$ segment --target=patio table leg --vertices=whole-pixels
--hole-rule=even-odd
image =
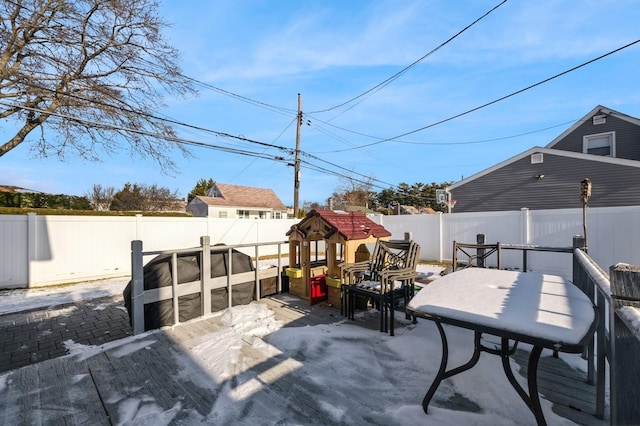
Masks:
[[[442,325],[439,321],[435,321],[437,327],[442,341],[442,354],[441,365],[434,381],[425,396],[422,403],[424,412],[427,413],[428,406],[430,402],[441,382],[445,379],[468,370],[475,366],[478,361],[482,350],[481,341],[481,337],[482,333],[478,332],[474,332],[474,351],[472,356],[468,362],[460,366],[447,371],[446,370],[448,359],[448,344],[445,331]]]
[[[442,352],[441,363],[437,374],[433,382],[425,395],[422,402],[423,410],[428,415],[428,407],[431,400],[444,377],[446,370],[447,363],[448,359],[448,344],[445,332],[440,322],[438,321],[434,321],[437,327],[441,338],[442,346]]]
[[[541,406],[537,386],[537,368],[539,359],[543,348],[540,346],[534,346],[530,354],[527,374],[528,388],[529,394],[522,388],[515,378],[509,362],[510,354],[507,338],[502,338],[501,354],[503,369],[510,383],[534,415],[539,426],[546,426],[546,421]]]
[[[546,421],[540,403],[537,385],[537,370],[538,364],[543,348],[540,346],[535,346],[532,350],[529,358],[528,369],[528,384],[530,397],[532,405],[532,410],[536,418],[536,420],[539,426],[546,426]]]

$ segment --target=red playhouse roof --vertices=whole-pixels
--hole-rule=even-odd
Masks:
[[[382,226],[369,219],[364,213],[355,211],[346,212],[342,211],[320,210],[312,210],[297,224],[292,226],[287,235],[296,232],[304,236],[314,232],[319,232],[323,233],[325,239],[337,232],[346,240],[351,240],[366,239],[372,236],[376,238],[390,237],[392,234]]]

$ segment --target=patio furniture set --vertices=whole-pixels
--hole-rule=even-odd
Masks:
[[[544,348],[557,352],[582,353],[592,340],[598,319],[596,310],[587,295],[567,279],[560,276],[533,272],[501,270],[501,255],[500,244],[466,244],[454,242],[452,272],[427,285],[416,294],[415,290],[416,268],[419,246],[411,241],[378,241],[370,261],[343,265],[343,313],[352,320],[356,309],[355,299],[360,296],[370,300],[380,313],[380,331],[394,334],[394,312],[398,298],[404,303],[406,318],[416,321],[416,317],[433,321],[438,329],[442,344],[442,356],[439,370],[422,401],[425,414],[441,382],[445,379],[473,368],[483,352],[500,356],[507,379],[534,415],[538,425],[546,425],[538,394],[537,369],[541,354]],[[449,348],[444,324],[474,331],[474,351],[468,362],[454,368],[448,368]],[[518,347],[518,342],[533,346],[529,358],[526,390],[517,382],[508,360]],[[498,337],[499,345],[483,344],[483,334]],[[496,259],[492,268],[488,267],[487,259],[493,255]]]

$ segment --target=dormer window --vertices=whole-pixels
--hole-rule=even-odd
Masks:
[[[599,134],[589,135],[583,137],[583,153],[605,156],[615,157],[615,132],[608,132]]]

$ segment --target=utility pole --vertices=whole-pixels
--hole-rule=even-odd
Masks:
[[[302,99],[300,94],[298,94],[298,107],[297,120],[296,143],[295,153],[294,170],[294,218],[298,219],[299,207],[299,197],[300,175],[300,135],[302,122],[303,118],[302,107]]]

